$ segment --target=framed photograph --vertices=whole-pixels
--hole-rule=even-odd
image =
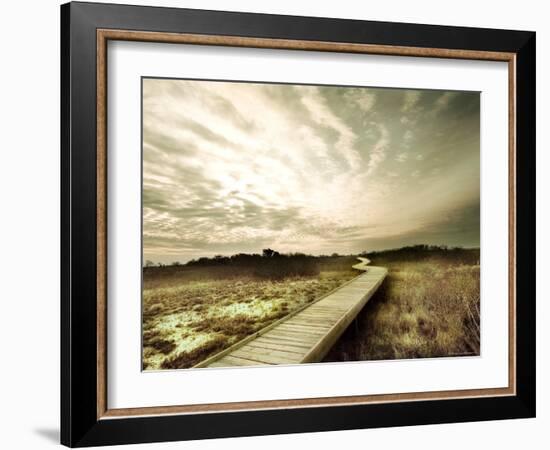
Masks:
[[[61,370],[61,441],[70,447],[535,417],[535,34],[531,32],[72,2],[61,7],[61,175],[62,227]]]

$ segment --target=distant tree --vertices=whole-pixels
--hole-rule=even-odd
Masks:
[[[175,266],[179,266],[181,265],[179,261],[175,261],[170,265]]]
[[[145,265],[145,267],[151,267],[155,266],[155,263],[154,262],[150,260],[146,260]]]
[[[265,257],[269,258],[273,256],[275,252],[275,251],[269,248],[262,250],[262,256]]]
[[[230,258],[222,255],[215,255],[213,259],[214,265],[218,265],[227,264],[230,260]]]
[[[331,256],[332,257],[339,257],[340,255],[339,254],[335,252],[336,253],[332,253]]]

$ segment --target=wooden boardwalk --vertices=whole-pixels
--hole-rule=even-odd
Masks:
[[[387,268],[367,266],[370,261],[365,258],[359,258],[361,262],[352,267],[365,272],[333,291],[230,347],[200,363],[196,367],[214,367],[247,366],[318,362],[323,358],[379,287],[387,274]]]

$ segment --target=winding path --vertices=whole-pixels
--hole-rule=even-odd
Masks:
[[[387,269],[383,267],[367,266],[370,262],[367,258],[359,257],[360,262],[352,267],[365,272],[336,289],[243,340],[198,364],[194,367],[220,367],[308,363],[321,361],[335,343],[382,283],[387,274]]]
[[[368,264],[370,264],[371,261],[367,258],[361,257],[356,258],[361,261],[360,262],[360,263],[354,265],[351,267],[357,270],[367,271],[369,269]]]

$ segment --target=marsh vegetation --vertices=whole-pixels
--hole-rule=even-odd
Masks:
[[[205,258],[182,265],[144,268],[143,303],[143,368],[151,370],[188,368],[211,356],[306,304],[338,287],[359,274],[350,267],[356,261],[354,257],[341,256],[313,257],[302,255],[280,255],[267,253],[263,255],[237,255],[230,257]]]
[[[145,267],[143,274],[143,368],[149,370],[189,368],[340,286],[361,273],[351,268],[357,261],[355,256],[333,256],[282,255],[272,251],[259,255],[235,255],[231,257],[202,258],[183,265]],[[478,355],[480,351],[480,298],[479,249],[449,249],[440,247],[416,246],[389,251],[362,254],[370,259],[372,265],[388,267],[389,272],[385,281],[326,357],[324,361],[348,361]]]
[[[325,358],[325,361],[353,361],[476,355],[480,355],[480,282],[479,249],[449,249],[437,247],[415,246],[392,251],[368,253],[373,265],[386,266],[389,270],[386,280],[357,317],[356,324],[352,324]]]

